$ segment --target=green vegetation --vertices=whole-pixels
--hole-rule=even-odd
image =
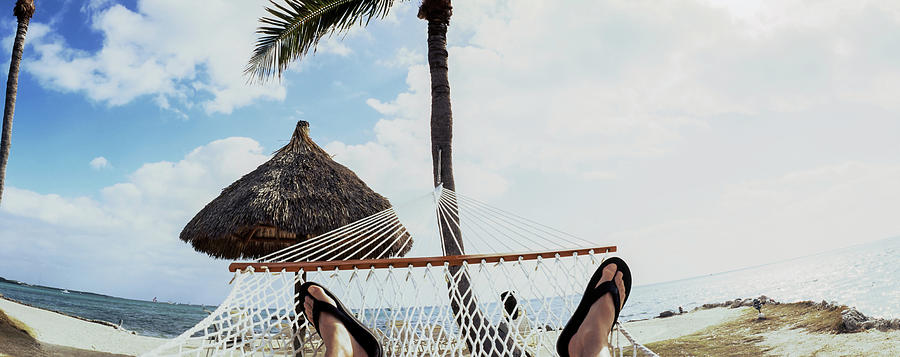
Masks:
[[[2,277],[0,277],[0,283],[17,284],[21,284],[21,282],[14,280],[6,279]]]

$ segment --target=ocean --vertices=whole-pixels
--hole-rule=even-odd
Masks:
[[[47,287],[26,285],[4,282],[0,282],[0,292],[4,297],[44,309],[56,311],[71,315],[94,320],[100,320],[117,324],[122,323],[122,327],[145,336],[170,338],[179,335],[208,315],[204,310],[214,311],[215,306],[207,306],[180,304],[134,300],[71,290],[67,293],[62,289]]]
[[[803,300],[837,302],[857,309],[869,317],[900,318],[900,237],[896,237],[776,263],[682,280],[633,287],[632,296],[620,315],[620,319],[631,320],[653,317],[666,310],[677,311],[679,306],[689,310],[706,303],[722,302],[739,298],[754,298],[763,295],[781,302],[791,302]]]
[[[621,320],[631,320],[651,318],[666,310],[677,310],[679,306],[689,310],[706,303],[765,295],[776,300],[788,302],[803,300],[836,302],[854,307],[867,315],[889,318],[900,318],[900,237],[898,237],[792,260],[727,272],[669,282],[634,287],[627,305],[620,315]],[[70,291],[66,293],[59,289],[0,282],[0,295],[38,307],[86,318],[106,321],[117,324],[121,321],[123,327],[143,335],[157,337],[173,337],[193,326],[216,308],[212,306],[160,303],[126,299],[84,292]]]

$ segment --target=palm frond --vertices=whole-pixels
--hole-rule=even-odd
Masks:
[[[395,0],[286,0],[284,5],[278,4],[274,0],[270,0],[271,6],[265,9],[272,16],[259,18],[260,25],[256,31],[259,35],[252,55],[244,72],[252,80],[264,80],[274,75],[281,76],[291,63],[307,54],[311,48],[313,52],[319,40],[328,35],[346,31],[356,24],[364,26],[373,18],[386,16]]]

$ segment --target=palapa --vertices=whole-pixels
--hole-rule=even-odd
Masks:
[[[217,258],[234,259],[258,258],[389,208],[389,201],[371,189],[351,170],[335,161],[309,137],[309,124],[305,121],[298,121],[290,142],[276,152],[272,158],[224,189],[220,195],[204,207],[184,228],[180,235],[180,239],[191,244],[196,250]],[[378,239],[378,243],[367,242],[360,245],[379,247],[376,251],[366,250],[351,256],[329,257],[333,259],[372,259],[389,250],[383,257],[403,256],[413,244],[407,233],[397,233],[404,235],[398,239],[397,234],[376,237],[353,237],[354,241]],[[388,248],[386,241],[394,242]]]

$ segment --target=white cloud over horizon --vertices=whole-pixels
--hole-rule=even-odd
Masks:
[[[729,185],[709,206],[691,214],[684,214],[638,229],[614,233],[611,238],[620,244],[623,253],[644,264],[635,264],[635,272],[651,282],[666,281],[794,258],[896,236],[900,233],[900,226],[895,217],[900,208],[900,164],[882,164],[859,162],[846,162],[786,173],[778,177]]]
[[[129,180],[102,188],[95,196],[69,197],[9,187],[0,208],[0,245],[11,248],[0,253],[0,257],[32,270],[37,265],[58,286],[147,299],[151,296],[164,296],[151,281],[165,281],[166,291],[177,295],[167,298],[216,304],[227,289],[226,262],[208,258],[177,238],[180,228],[220,190],[267,159],[258,143],[250,138],[235,138],[217,140],[196,148],[179,160],[146,163],[129,175]],[[766,261],[775,261],[895,235],[900,229],[893,216],[900,208],[900,164],[846,162],[791,172],[765,179],[729,185],[704,207],[665,219],[657,216],[641,228],[615,232],[608,237],[620,248],[620,254],[632,261],[640,284],[681,278],[709,273],[711,269],[759,264],[759,256],[752,254],[725,254],[736,249],[748,252],[765,252]],[[117,275],[109,272],[110,268],[127,266],[132,275]],[[16,244],[16,239],[28,235],[31,245]],[[574,202],[567,210],[578,210],[584,203]],[[689,260],[702,261],[703,265],[683,264]],[[196,290],[197,283],[216,287]],[[361,173],[365,167],[351,167]]]
[[[10,186],[4,193],[0,214],[0,246],[8,247],[0,255],[5,261],[37,266],[59,286],[146,299],[156,296],[166,299],[185,298],[195,302],[216,303],[224,296],[228,273],[225,269],[226,262],[216,263],[204,254],[194,252],[191,246],[177,239],[182,226],[223,188],[256,167],[268,158],[258,143],[250,138],[233,137],[213,141],[193,150],[178,161],[162,161],[146,163],[130,174],[127,180],[103,188],[92,196],[66,197],[51,193],[41,193]],[[199,281],[219,288],[196,290]],[[33,244],[23,245],[15,242],[26,235]],[[164,281],[170,287],[159,291],[158,281]],[[108,270],[120,271],[127,267],[128,274],[114,274]]]

